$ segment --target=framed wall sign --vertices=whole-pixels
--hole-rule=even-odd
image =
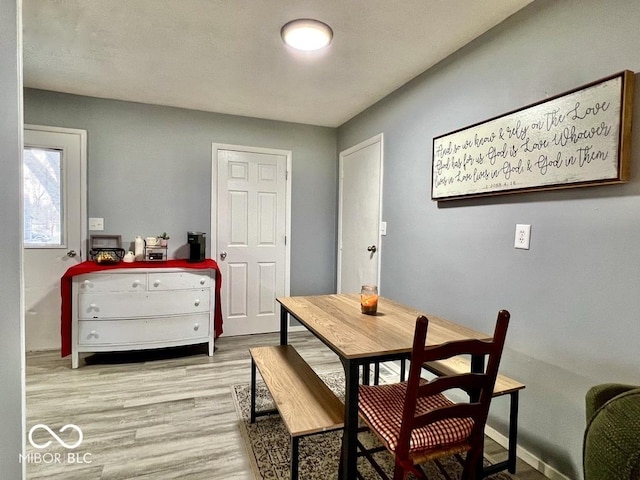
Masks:
[[[437,137],[433,139],[432,180],[431,199],[438,201],[478,196],[627,182],[629,177],[634,74],[630,70],[617,74],[498,117]]]

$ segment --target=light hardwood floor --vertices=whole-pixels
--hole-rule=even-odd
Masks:
[[[57,351],[36,352],[27,354],[27,432],[36,424],[46,425],[57,434],[64,425],[75,424],[83,430],[83,442],[73,450],[64,449],[43,427],[33,429],[33,442],[41,445],[52,439],[50,447],[40,450],[27,445],[27,479],[67,480],[120,479],[177,479],[238,480],[253,479],[241,437],[230,387],[235,384],[248,383],[250,378],[249,347],[278,344],[279,334],[268,334],[239,337],[222,337],[216,341],[216,351],[213,357],[206,356],[206,347],[190,347],[171,351],[151,351],[129,354],[91,356],[89,365],[81,361],[80,369],[72,370],[70,357],[61,360]],[[318,373],[330,372],[342,368],[336,356],[308,332],[290,333],[290,341]],[[517,478],[524,480],[540,480],[546,477],[520,461]],[[507,456],[503,448],[487,439],[487,454],[498,461]],[[69,428],[61,437],[68,443],[79,439]]]

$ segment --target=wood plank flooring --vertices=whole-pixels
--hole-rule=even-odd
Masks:
[[[46,425],[68,443],[78,440],[78,434],[69,429],[59,434],[63,425],[74,424],[83,430],[83,442],[73,450],[65,449],[43,428],[33,429],[33,440],[41,446],[51,439],[51,445],[41,451],[27,444],[27,479],[67,480],[180,479],[200,480],[253,480],[241,436],[229,386],[250,381],[250,362],[248,349],[253,346],[278,344],[279,333],[238,337],[222,337],[216,341],[216,351],[213,357],[206,356],[206,345],[165,351],[93,355],[77,369],[72,371],[70,356],[63,360],[56,351],[28,353],[27,358],[27,432],[36,424]],[[319,374],[342,369],[336,356],[308,332],[290,333],[290,341]],[[517,478],[524,480],[542,480],[544,476],[520,461]],[[488,439],[487,454],[499,460],[507,456],[503,448]]]

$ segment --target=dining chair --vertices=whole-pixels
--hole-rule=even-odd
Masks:
[[[502,310],[498,313],[493,337],[486,340],[473,339],[454,341],[432,346],[425,346],[429,320],[423,316],[418,317],[416,322],[408,381],[393,384],[373,385],[360,385],[359,390],[359,413],[368,428],[383,444],[376,448],[367,448],[358,440],[359,456],[365,456],[383,479],[389,479],[373,456],[376,452],[388,450],[394,458],[394,480],[404,480],[410,472],[420,479],[428,479],[419,465],[424,462],[454,455],[463,463],[462,480],[478,479],[482,466],[484,430],[510,317],[509,311]],[[421,378],[422,366],[425,362],[445,359],[458,355],[471,355],[473,367],[469,373],[438,377],[429,381]],[[444,394],[454,389],[462,389],[466,394],[459,393],[454,401]],[[438,462],[438,469],[444,470]]]

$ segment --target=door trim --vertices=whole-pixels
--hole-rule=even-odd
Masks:
[[[378,239],[377,242],[378,247],[377,256],[377,284],[380,291],[382,244],[382,238],[380,227],[382,220],[383,194],[384,164],[384,136],[382,132],[376,135],[339,153],[339,188],[338,211],[338,241],[337,264],[337,277],[336,281],[337,293],[341,293],[342,247],[342,224],[343,189],[343,169],[344,157],[376,143],[380,143],[380,166],[379,195]]]
[[[285,202],[286,206],[285,219],[285,234],[286,238],[285,247],[285,297],[290,295],[291,233],[291,195],[292,177],[291,173],[292,159],[292,151],[286,150],[218,143],[212,143],[211,206],[211,220],[210,222],[212,258],[217,262],[218,258],[217,237],[218,239],[217,218],[217,210],[218,150],[228,150],[242,152],[277,155],[286,156]]]
[[[80,240],[81,250],[79,254],[80,258],[79,260],[83,261],[88,259],[88,233],[87,198],[87,130],[79,129],[28,124],[24,124],[23,130],[29,130],[78,135],[80,140],[80,177],[81,181],[80,192]],[[23,141],[23,147],[28,146]]]

